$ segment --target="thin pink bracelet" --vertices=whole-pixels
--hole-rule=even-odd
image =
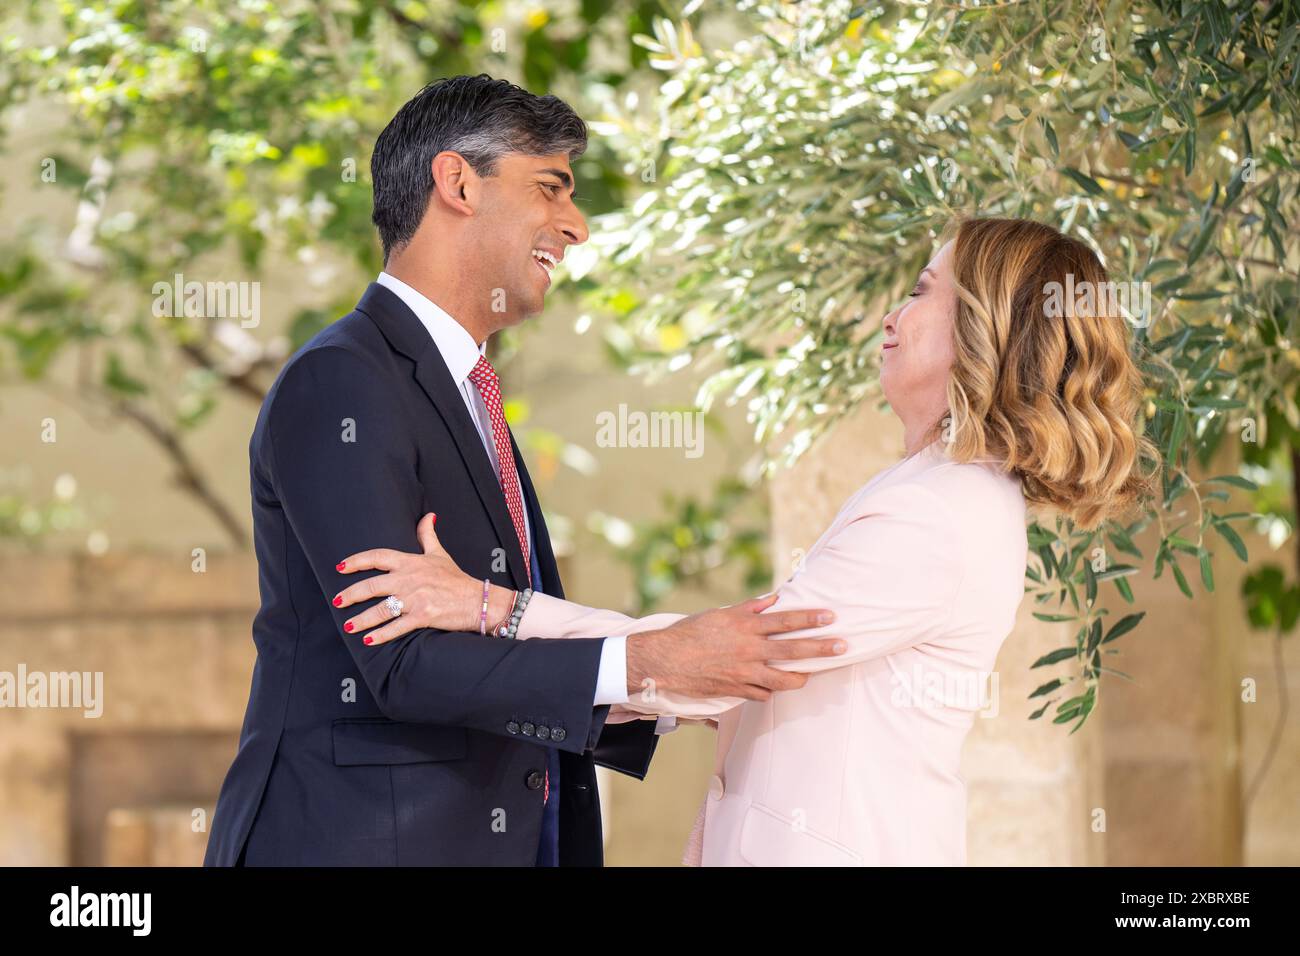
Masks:
[[[511,605],[509,612],[498,626],[493,632],[494,636],[499,637],[504,637],[513,615],[519,599],[519,591],[512,591]]]
[[[487,617],[489,601],[489,590],[490,586],[489,579],[485,578],[483,581],[483,592],[480,625],[480,634],[486,637],[487,631]]]

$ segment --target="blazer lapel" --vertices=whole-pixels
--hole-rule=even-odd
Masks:
[[[415,363],[414,377],[447,426],[505,553],[515,587],[520,590],[529,586],[519,541],[494,469],[466,408],[464,401],[428,331],[398,296],[379,284],[371,283],[356,308],[374,321],[391,346]]]
[[[545,594],[563,599],[564,595],[552,546],[542,513],[540,502],[521,454],[511,433],[510,438],[525,504],[528,512],[543,590]]]

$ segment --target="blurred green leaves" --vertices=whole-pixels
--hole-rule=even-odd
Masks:
[[[1070,676],[1039,689],[1059,722],[1079,727],[1094,708],[1106,645],[1138,624],[1130,617],[1103,633],[1096,589],[1109,581],[1129,603],[1136,574],[1170,575],[1184,595],[1214,588],[1213,554],[1223,549],[1246,561],[1239,525],[1257,512],[1222,508],[1239,476],[1194,481],[1229,441],[1249,463],[1274,463],[1300,433],[1296,220],[1300,10],[1293,4],[1049,1],[986,5],[885,3],[868,8],[834,0],[817,5],[741,2],[748,28],[730,47],[705,49],[686,24],[659,22],[644,43],[666,74],[652,108],[615,109],[603,120],[644,185],[642,195],[592,233],[605,255],[590,297],[615,323],[610,347],[634,369],[705,369],[700,401],[743,405],[772,467],[797,458],[837,419],[862,401],[881,401],[876,360],[880,318],[893,307],[934,251],[940,231],[955,215],[1020,216],[1051,223],[1095,248],[1116,283],[1147,283],[1153,299],[1150,315],[1134,315],[1134,348],[1147,382],[1147,429],[1165,465],[1158,499],[1139,521],[1083,535],[1067,523],[1030,528],[1035,556],[1026,585],[1049,619],[1076,623],[1075,643],[1039,665],[1071,663]],[[1145,562],[1132,537],[1152,526],[1158,539],[1148,567],[1114,563],[1119,552]],[[1279,519],[1294,525],[1294,504]]]
[[[590,528],[612,545],[633,570],[637,596],[634,614],[641,615],[653,609],[666,595],[683,585],[705,586],[713,575],[738,575],[744,591],[769,590],[772,572],[767,557],[767,515],[761,501],[744,482],[726,478],[704,497],[667,495],[662,505],[666,517],[634,527],[609,515],[594,512],[589,519]]]
[[[1248,612],[1253,626],[1262,629],[1276,630],[1281,635],[1293,630],[1300,616],[1300,585],[1287,583],[1281,569],[1275,565],[1266,565],[1249,575],[1243,582],[1242,593],[1247,602]]]
[[[86,0],[26,0],[0,13],[0,146],[16,136],[32,149],[31,121],[40,126],[39,161],[1,189],[44,193],[38,213],[23,223],[5,217],[0,252],[0,383],[48,379],[89,413],[125,419],[167,453],[181,483],[242,543],[241,520],[214,494],[188,457],[186,433],[202,424],[229,394],[258,402],[287,355],[353,304],[359,287],[381,268],[372,224],[368,162],[374,139],[403,102],[424,84],[446,75],[486,72],[564,96],[584,115],[593,112],[587,94],[606,96],[650,69],[632,38],[668,7],[639,0],[584,0],[580,3],[440,0]],[[276,307],[274,320],[252,331],[222,318],[154,316],[150,289],[180,273],[188,280],[257,282],[292,291],[297,313]],[[626,182],[597,136],[579,166],[587,212],[598,213],[619,205]]]

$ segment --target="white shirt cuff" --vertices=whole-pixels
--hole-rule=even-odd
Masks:
[[[628,703],[629,698],[627,689],[626,636],[605,637],[602,647],[593,706],[597,706]]]

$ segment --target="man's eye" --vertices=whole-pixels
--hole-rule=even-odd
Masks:
[[[559,184],[547,183],[540,184],[546,189],[550,191],[551,195],[557,195],[562,187]]]

